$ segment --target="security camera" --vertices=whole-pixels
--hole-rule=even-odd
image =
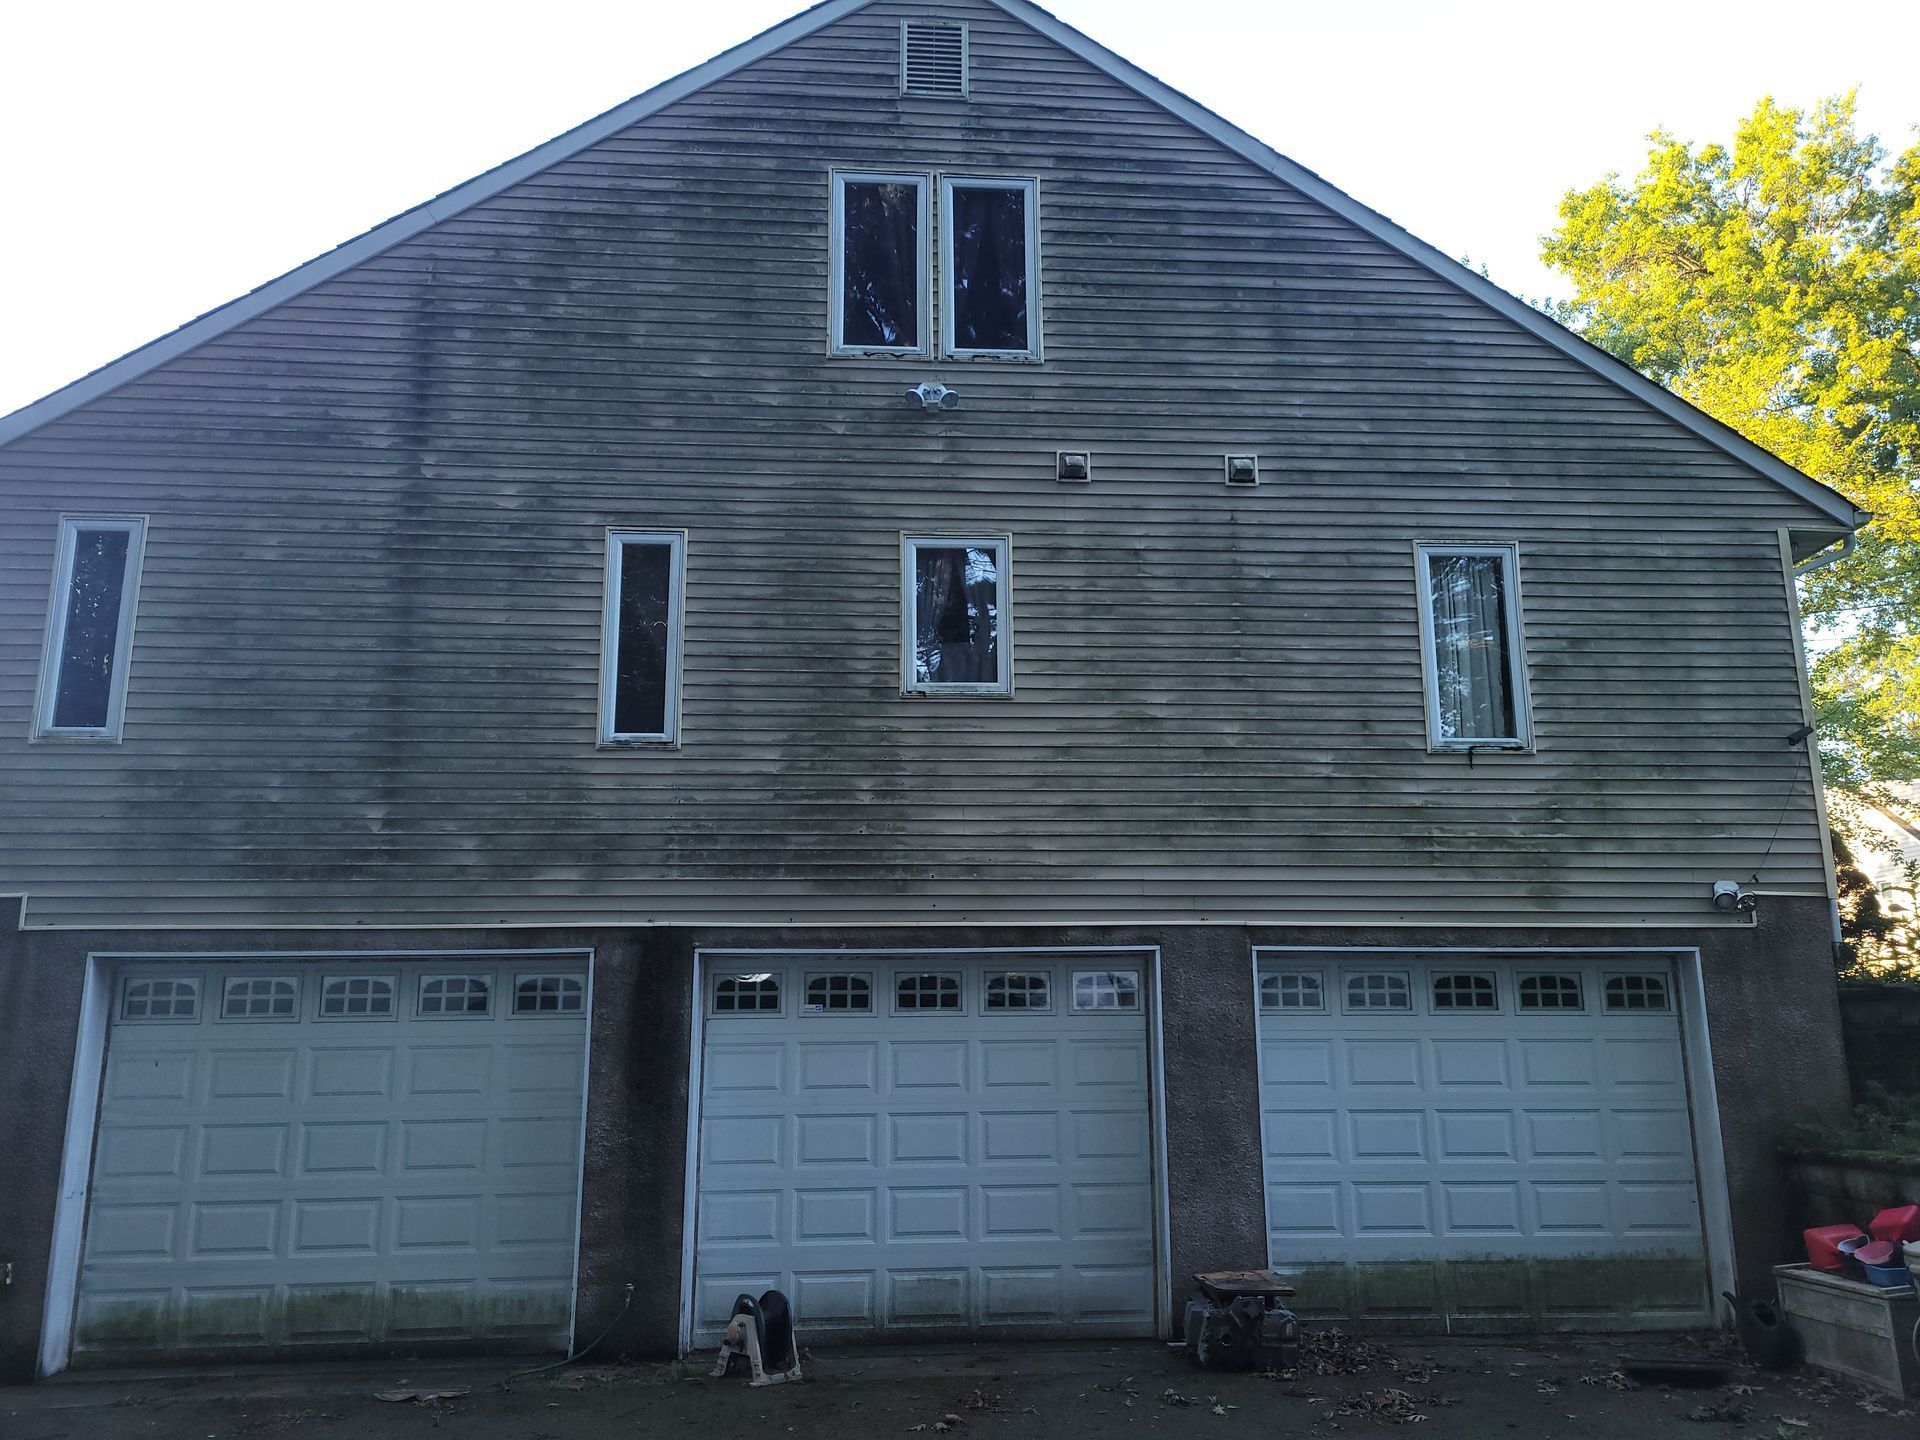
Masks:
[[[960,402],[959,393],[943,384],[928,382],[908,389],[905,393],[909,402],[918,402],[926,411],[949,410],[956,409]]]
[[[1719,911],[1749,913],[1757,909],[1757,897],[1751,893],[1743,890],[1737,882],[1729,880],[1714,881],[1712,900],[1714,907]]]

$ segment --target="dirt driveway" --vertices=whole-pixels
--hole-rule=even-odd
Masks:
[[[592,1365],[499,1386],[508,1363],[334,1365],[224,1372],[85,1373],[0,1392],[0,1435],[9,1440],[255,1440],[297,1433],[301,1440],[624,1440],[637,1436],[792,1436],[799,1440],[874,1440],[941,1434],[990,1440],[1131,1436],[1386,1435],[1407,1424],[1419,1440],[1514,1436],[1518,1440],[1741,1436],[1785,1440],[1914,1440],[1920,1407],[1803,1371],[1784,1377],[1738,1371],[1719,1389],[1624,1388],[1616,1364],[1622,1353],[1720,1353],[1721,1336],[1511,1342],[1406,1341],[1387,1348],[1337,1340],[1320,1346],[1318,1363],[1290,1379],[1204,1374],[1159,1344],[821,1351],[809,1357],[807,1383],[754,1392],[741,1380],[711,1381],[680,1366]],[[393,1389],[465,1391],[455,1398],[380,1400],[375,1393]]]

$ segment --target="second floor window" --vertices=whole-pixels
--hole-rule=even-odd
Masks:
[[[146,522],[138,518],[67,518],[61,520],[35,730],[38,735],[88,739],[119,740],[122,728],[134,617]]]
[[[1524,748],[1532,743],[1521,643],[1516,548],[1510,545],[1423,545],[1416,547],[1422,636],[1425,649],[1429,743],[1433,749]]]
[[[674,742],[677,736],[685,536],[677,532],[614,531],[608,533],[602,648],[600,739],[603,744]]]
[[[1005,694],[1011,691],[1011,663],[1008,636],[1008,540],[1004,538],[908,537],[903,540],[903,688],[909,692],[941,694]]]
[[[833,221],[831,337],[833,352],[921,354],[927,352],[928,276],[928,186],[925,176],[836,173],[833,182]]]
[[[943,252],[941,295],[944,351],[953,356],[1037,357],[1038,234],[1035,181],[947,177],[942,184]]]

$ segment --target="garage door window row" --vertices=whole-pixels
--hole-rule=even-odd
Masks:
[[[890,994],[893,1014],[969,1013],[967,977],[961,972],[900,969],[883,976],[873,971],[806,971],[800,978],[799,1014],[808,1015],[857,1016],[877,1014],[879,996]],[[990,970],[979,978],[978,1011],[985,1014],[1052,1013],[1056,1006],[1055,973],[1049,970]],[[782,975],[769,972],[716,974],[711,991],[711,1015],[779,1017],[787,1012]],[[1073,970],[1066,1008],[1081,1013],[1138,1014],[1143,1004],[1138,970]]]
[[[1436,968],[1424,974],[1406,969],[1371,968],[1340,970],[1336,991],[1344,1014],[1416,1014],[1416,997],[1424,980],[1425,1012],[1434,1015],[1502,1013],[1504,984],[1497,973]],[[1265,971],[1259,977],[1259,1007],[1262,1013],[1328,1014],[1329,1003],[1328,973],[1320,968]],[[1523,972],[1512,978],[1514,1009],[1520,1013],[1575,1013],[1586,1011],[1585,986],[1580,972]],[[1610,973],[1604,977],[1602,1013],[1671,1013],[1672,1001],[1668,980],[1658,973]]]
[[[305,991],[314,993],[313,1018],[321,1020],[395,1020],[400,1014],[400,979],[392,974],[323,974],[313,978],[291,970],[280,974],[227,976],[219,983],[216,1020],[258,1023],[297,1023],[305,1012]],[[122,981],[118,1020],[127,1023],[197,1023],[202,1017],[202,976],[129,976]],[[494,1013],[495,977],[490,974],[420,975],[413,1012],[417,1017],[440,1020],[487,1019]],[[578,1014],[584,1010],[585,984],[580,975],[515,974],[508,1013],[517,1016]]]

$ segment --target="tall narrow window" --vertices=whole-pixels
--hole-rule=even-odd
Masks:
[[[35,728],[39,735],[117,740],[121,736],[134,615],[145,529],[142,518],[66,518],[61,521]]]
[[[1481,747],[1525,748],[1531,741],[1520,628],[1515,546],[1504,545],[1422,546],[1417,547],[1422,638],[1425,647],[1429,742],[1436,750]]]
[[[1011,665],[1008,632],[1008,539],[906,537],[903,543],[904,617],[903,688],[909,692],[964,694],[1003,694],[1011,691]]]
[[[836,173],[833,179],[833,202],[831,347],[835,353],[923,354],[927,352],[928,278],[928,186],[924,176]]]
[[[601,692],[600,738],[603,744],[674,741],[677,737],[684,553],[684,536],[678,533],[611,531],[608,538]]]
[[[1031,180],[948,178],[942,184],[942,292],[943,340],[946,353],[955,356],[1039,357],[1038,286],[1039,281],[1036,183]]]

